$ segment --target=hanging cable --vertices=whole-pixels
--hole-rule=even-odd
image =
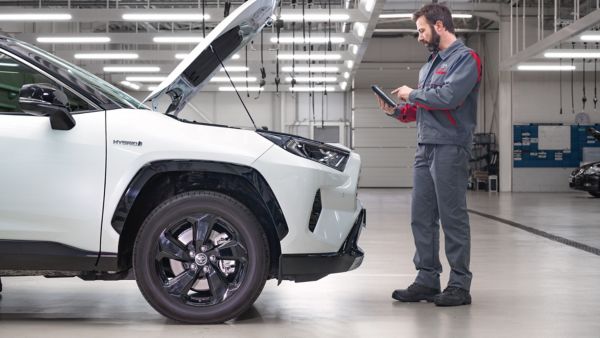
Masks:
[[[302,0],[302,21],[303,39],[303,44],[304,42],[303,50],[306,51],[306,36],[305,17],[305,1],[307,0]]]
[[[280,82],[279,71],[279,48],[277,48],[276,53],[276,75],[275,80],[274,78],[276,88],[276,92],[279,93],[279,86]]]
[[[575,114],[574,103],[574,58],[571,58],[571,100],[572,110],[572,114]],[[575,42],[573,42],[572,44],[573,50],[575,47]]]
[[[598,100],[597,95],[597,58],[595,58],[594,61],[594,100],[593,98],[594,106],[594,110],[596,111],[597,104]],[[598,51],[599,44],[600,43],[596,42],[596,48]]]
[[[295,74],[295,22],[292,22],[292,71],[291,88],[293,89],[296,83]],[[295,0],[294,0],[294,4],[295,2]]]
[[[583,73],[583,88],[582,107],[582,112],[586,111],[585,110],[585,105],[587,101],[586,93],[585,72],[585,66],[586,60],[587,59],[583,58],[583,65],[582,69]],[[587,42],[584,42],[584,49],[587,50]]]
[[[322,97],[322,120],[321,118],[322,124],[322,129],[324,126],[324,103],[325,99],[327,96],[327,83],[328,82],[324,81],[324,91]],[[325,48],[325,54],[324,67],[323,78],[326,79],[327,75],[326,71],[327,67],[327,54],[328,48]],[[327,31],[328,31],[327,27],[328,28],[326,24],[324,24],[324,31],[326,39],[328,38]],[[330,40],[330,36],[328,40],[329,42]],[[330,1],[329,4],[330,6]]]
[[[264,65],[264,28],[261,32],[260,42],[261,44],[260,50],[261,68],[260,66],[261,79],[259,83],[259,87],[263,89],[266,83],[266,71]],[[259,89],[257,95],[254,99],[258,99],[260,98],[261,90]]]
[[[329,31],[328,38],[327,49],[328,51],[332,51],[331,32],[331,8],[332,8],[331,4],[331,0],[328,0],[328,8],[329,12],[328,19],[328,33]]]
[[[248,86],[249,88],[248,78],[249,74],[248,61],[248,47],[246,44],[245,49],[245,64],[246,72],[245,70],[246,78],[246,87],[247,97],[249,98],[250,96]]]
[[[561,71],[559,71],[559,91],[560,109],[559,114],[561,115],[563,114],[563,110],[562,91],[562,58],[559,58],[559,68],[561,68]],[[559,44],[559,48],[560,50],[560,46]]]
[[[202,0],[202,27],[203,37],[207,36],[206,35],[205,32],[206,27],[205,20],[205,0]]]

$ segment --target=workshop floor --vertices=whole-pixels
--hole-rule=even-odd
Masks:
[[[317,282],[295,284],[288,281],[279,286],[271,280],[251,310],[236,320],[220,325],[201,326],[183,325],[166,319],[155,312],[143,299],[134,281],[108,281],[86,282],[79,279],[47,279],[40,277],[23,277],[3,278],[4,289],[0,301],[0,337],[167,337],[474,337],[598,337],[600,330],[600,256],[477,214],[471,214],[472,237],[473,305],[453,308],[440,308],[428,303],[406,304],[396,302],[390,297],[393,289],[408,286],[416,275],[412,261],[413,249],[409,213],[410,189],[362,189],[359,195],[368,211],[368,224],[359,243],[366,253],[363,265],[355,271],[329,276]],[[595,248],[600,248],[600,199],[592,199],[581,193],[540,194],[469,192],[469,208]],[[441,257],[444,264],[443,283],[447,282],[448,268],[442,251]]]

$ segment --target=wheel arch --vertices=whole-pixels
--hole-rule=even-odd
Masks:
[[[149,163],[141,168],[132,180],[120,199],[112,218],[111,225],[120,235],[118,249],[118,266],[120,270],[131,269],[132,263],[133,245],[138,232],[147,215],[162,202],[171,197],[181,193],[200,190],[215,191],[225,194],[237,200],[248,208],[255,216],[265,231],[268,240],[271,260],[269,278],[277,275],[279,259],[281,252],[280,242],[288,233],[287,223],[280,206],[271,188],[259,172],[253,168],[236,164],[206,161],[170,160]]]

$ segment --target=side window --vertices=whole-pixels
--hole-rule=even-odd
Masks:
[[[78,96],[37,71],[23,64],[7,55],[0,53],[0,114],[24,114],[19,105],[18,98],[20,89],[24,84],[45,83],[50,84],[63,90],[69,99],[69,104],[71,112],[81,112],[95,109]]]

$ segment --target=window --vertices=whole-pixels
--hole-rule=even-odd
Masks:
[[[24,84],[45,83],[50,84],[64,91],[68,98],[71,112],[80,112],[94,110],[96,109],[83,99],[73,93],[37,71],[4,54],[0,53],[0,113],[9,114],[24,114],[21,109],[18,102],[20,89]]]

